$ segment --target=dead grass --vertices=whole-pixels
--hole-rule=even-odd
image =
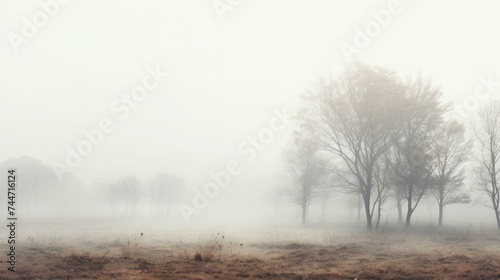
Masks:
[[[105,255],[101,256],[96,255],[91,253],[87,251],[82,252],[76,252],[62,258],[61,263],[62,267],[66,267],[70,268],[70,271],[75,271],[75,269],[81,271],[89,271],[87,270],[96,271],[101,271],[107,263],[111,262]]]
[[[310,231],[309,242],[302,243],[292,234],[274,242],[256,242],[245,244],[238,240],[234,240],[221,233],[203,237],[185,242],[172,243],[172,236],[165,233],[150,236],[160,236],[148,243],[144,236],[133,234],[127,237],[122,234],[115,238],[56,245],[46,242],[39,244],[37,249],[27,242],[20,250],[18,273],[14,279],[174,279],[361,279],[500,279],[500,236],[498,232],[476,234],[460,232],[436,232],[428,233],[410,232],[346,233],[332,231],[327,233],[319,230],[315,233]],[[10,279],[10,275],[1,274],[0,279]],[[305,232],[299,232],[297,236],[303,236]],[[281,233],[272,237],[274,241]],[[315,243],[311,240],[323,240]]]
[[[221,261],[226,253],[228,257],[232,251],[227,249],[233,247],[233,242],[229,242],[229,248],[224,234],[219,233],[213,234],[210,238],[203,240],[199,240],[194,246],[180,241],[180,244],[177,248],[177,257],[182,260],[187,261],[193,261],[191,260],[202,262]]]
[[[138,258],[143,256],[144,252],[145,249],[143,245],[141,245],[141,239],[142,235],[137,235],[132,238],[130,238],[130,237],[125,240],[124,244],[120,244],[121,255],[122,257],[127,259],[132,258]]]
[[[38,231],[35,232],[35,233],[28,236],[27,239],[27,244],[32,248],[38,249],[42,247],[46,242],[47,238],[45,234]]]

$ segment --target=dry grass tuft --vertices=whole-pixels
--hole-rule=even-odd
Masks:
[[[127,239],[125,244],[122,245],[120,249],[121,251],[121,256],[126,259],[141,257],[144,253],[144,247],[140,243],[142,235],[138,236],[135,236],[132,241],[130,238]]]
[[[221,261],[223,258],[223,253],[226,253],[224,249],[226,246],[225,237],[222,233],[217,233],[207,240],[208,241],[201,242],[193,248],[189,246],[181,241],[177,256],[181,259],[185,261],[191,261],[191,260],[208,262],[213,261]]]
[[[38,249],[42,248],[45,244],[47,239],[45,234],[41,233],[39,233],[38,231],[33,235],[31,235],[27,237],[27,242],[29,246],[29,247],[33,248]]]

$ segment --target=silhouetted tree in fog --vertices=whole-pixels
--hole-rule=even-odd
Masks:
[[[171,175],[167,173],[158,173],[149,181],[147,190],[150,201],[151,215],[156,216],[169,215],[172,205],[179,200],[181,194],[184,186],[184,182],[182,178],[175,175]]]
[[[376,226],[375,227],[377,230],[379,226],[383,208],[383,206],[389,197],[389,191],[392,184],[392,179],[390,171],[390,159],[387,154],[378,160],[374,165],[373,175],[375,184],[375,200],[373,204],[373,208],[377,207],[376,208],[377,212]],[[375,209],[371,209],[373,213]]]
[[[325,169],[327,161],[317,154],[317,144],[313,141],[309,139],[301,139],[296,140],[294,148],[286,152],[285,157],[285,183],[284,194],[290,198],[291,202],[301,207],[302,213],[302,223],[305,224],[307,220],[308,208],[312,202],[323,194]]]
[[[132,176],[126,176],[110,181],[106,180],[102,180],[96,183],[96,193],[110,206],[113,217],[116,217],[120,215],[120,206],[123,205],[123,215],[128,216],[135,216],[138,204],[143,196],[143,189],[141,183],[137,177],[130,175]]]
[[[97,194],[107,203],[111,210],[113,218],[114,217],[116,217],[118,213],[118,209],[120,197],[120,190],[118,185],[114,184],[107,180],[102,180],[96,183],[95,182],[96,190]]]
[[[397,191],[405,197],[407,210],[406,217],[405,226],[409,228],[412,215],[424,196],[435,183],[432,149],[432,143],[436,140],[437,134],[437,129],[443,121],[442,118],[447,108],[440,103],[441,92],[438,88],[434,87],[430,81],[425,79],[421,75],[408,81],[405,99],[405,101],[402,105],[404,109],[404,113],[397,121],[399,127],[398,133],[394,135],[393,158],[392,162],[394,178],[394,187],[401,188]]]
[[[27,210],[25,213],[35,213],[39,207],[50,206],[54,203],[53,197],[48,196],[40,197],[40,194],[47,194],[52,190],[60,189],[57,195],[61,196],[61,184],[58,180],[57,177],[52,168],[46,165],[40,160],[25,156],[17,158],[11,158],[5,161],[1,165],[1,170],[14,167],[17,169],[17,186],[16,190],[19,198],[22,203],[20,203],[20,212]]]
[[[304,98],[306,103],[299,115],[303,126],[319,144],[319,149],[331,155],[331,164],[336,167],[331,170],[331,175],[339,179],[347,192],[354,194],[360,193],[363,199],[367,225],[370,230],[373,226],[372,221],[375,201],[371,196],[375,193],[376,183],[374,177],[374,169],[376,164],[391,146],[393,137],[398,128],[396,120],[401,118],[405,88],[395,74],[385,69],[358,64],[354,66],[337,79],[323,80],[316,91],[309,92]]]
[[[474,177],[480,191],[486,196],[490,203],[483,203],[485,206],[493,209],[495,213],[498,229],[500,229],[500,190],[497,176],[500,174],[500,102],[496,100],[480,111],[477,119],[472,125],[473,136],[475,141],[476,146],[474,150],[473,157],[475,162]]]
[[[115,181],[119,188],[121,197],[122,197],[125,203],[125,215],[135,216],[138,204],[140,200],[143,196],[143,189],[141,183],[137,177],[131,175],[129,176],[125,176]],[[130,214],[129,212],[130,209]]]
[[[462,124],[455,121],[450,121],[442,126],[433,145],[433,154],[435,166],[436,186],[430,191],[438,203],[439,213],[438,225],[442,226],[444,207],[449,204],[470,203],[470,195],[463,192],[463,183],[465,171],[464,164],[467,162],[472,143],[465,140],[465,130]]]
[[[398,214],[398,224],[401,225],[403,224],[403,207],[405,203],[406,199],[405,198],[405,192],[402,188],[397,186],[396,184],[392,183],[392,186],[390,192],[391,197],[393,198],[395,203]]]

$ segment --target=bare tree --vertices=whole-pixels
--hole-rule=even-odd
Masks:
[[[138,203],[143,196],[143,191],[141,183],[137,177],[131,175],[129,176],[125,176],[119,179],[115,182],[119,187],[121,196],[125,203],[125,215],[135,216],[137,208]]]
[[[62,184],[57,179],[56,175],[52,169],[41,161],[27,156],[16,158],[11,158],[1,163],[1,170],[13,167],[13,166],[17,168],[18,178],[18,185],[21,186],[17,190],[19,197],[22,198],[23,203],[20,209],[21,213],[27,210],[26,213],[36,213],[39,207],[45,203],[49,203],[49,200],[40,198],[40,195],[48,192],[52,190],[57,190],[61,191]]]
[[[409,227],[411,222],[411,218],[420,201],[428,192],[430,187],[436,182],[433,176],[434,168],[432,160],[431,145],[435,139],[437,129],[442,122],[443,115],[446,111],[446,107],[440,103],[441,91],[432,85],[431,81],[426,79],[420,75],[413,79],[409,80],[408,82],[404,106],[405,112],[399,121],[399,133],[395,134],[394,145],[394,158],[393,163],[394,185],[406,200],[407,211],[406,216],[405,226]]]
[[[474,177],[480,191],[487,196],[489,203],[483,203],[485,206],[493,209],[495,213],[498,229],[500,229],[500,187],[499,189],[497,174],[499,174],[500,162],[500,101],[495,100],[480,112],[477,120],[473,125],[473,134],[475,142],[477,146],[473,154],[473,158],[475,162]]]
[[[120,191],[119,187],[115,184],[113,184],[107,180],[102,180],[100,181],[95,183],[96,189],[97,194],[107,203],[111,210],[113,218],[114,217],[116,217],[118,213],[118,205],[120,197]]]
[[[304,140],[297,140],[294,148],[285,154],[285,166],[286,170],[284,194],[290,198],[292,203],[300,206],[302,210],[302,222],[304,225],[307,221],[308,208],[312,202],[323,194],[323,178],[325,174],[325,168],[327,161],[317,155],[317,144],[309,139]]]
[[[463,192],[463,183],[465,171],[464,164],[467,162],[472,142],[465,139],[465,129],[462,124],[455,121],[451,121],[443,125],[434,144],[433,155],[436,167],[435,169],[436,185],[431,192],[438,204],[439,212],[438,225],[442,226],[444,207],[449,204],[470,203],[470,195]]]
[[[116,217],[120,215],[120,205],[123,205],[123,214],[126,216],[135,216],[138,203],[143,196],[142,186],[139,180],[134,176],[124,176],[113,181],[103,180],[95,183],[97,194],[107,203],[111,210],[113,217]]]
[[[405,196],[405,192],[403,188],[399,187],[395,184],[393,184],[395,183],[391,184],[391,195],[395,202],[396,207],[398,212],[398,224],[401,225],[403,224],[403,207],[405,203],[406,199]]]
[[[178,176],[162,172],[157,174],[149,181],[148,186],[148,193],[150,200],[151,211],[151,215],[156,216],[168,216],[173,204],[178,201],[181,194],[184,186],[184,182],[182,178]]]
[[[400,119],[402,101],[404,97],[405,88],[394,73],[380,68],[371,67],[364,65],[355,65],[337,80],[323,80],[317,91],[308,93],[305,97],[307,103],[300,114],[303,127],[309,130],[312,136],[318,141],[320,149],[332,155],[335,168],[331,171],[333,175],[343,181],[342,184],[350,194],[360,194],[363,199],[366,216],[367,228],[372,229],[373,206],[372,195],[375,187],[374,172],[375,164],[391,146],[393,135],[398,126],[395,120]]]
[[[373,206],[377,211],[377,217],[375,229],[378,229],[382,213],[382,208],[385,203],[389,197],[388,195],[392,182],[391,172],[390,158],[386,155],[374,164],[374,174],[375,188],[376,198]],[[374,212],[374,210],[371,211]]]

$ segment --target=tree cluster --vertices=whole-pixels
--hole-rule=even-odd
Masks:
[[[182,178],[178,176],[165,173],[158,173],[147,181],[142,183],[136,176],[124,176],[111,181],[107,180],[102,180],[96,183],[96,190],[98,194],[106,203],[110,207],[113,217],[124,216],[135,216],[137,212],[137,208],[140,202],[149,203],[151,215],[159,217],[169,215],[173,205],[178,201],[182,193],[184,186],[184,182]]]
[[[465,168],[470,157],[473,142],[467,139],[465,125],[448,117],[450,105],[441,101],[442,91],[422,75],[403,79],[388,69],[360,64],[355,64],[339,77],[321,80],[316,89],[307,92],[303,97],[303,105],[298,116],[297,138],[285,161],[287,180],[285,189],[294,202],[302,206],[307,212],[307,205],[321,194],[321,189],[329,189],[359,196],[362,200],[367,228],[378,228],[384,205],[391,199],[398,209],[399,221],[409,227],[413,213],[424,197],[436,199],[439,209],[439,225],[442,224],[445,205],[470,202],[470,194],[464,190]],[[492,173],[499,168],[495,165],[500,149],[499,137],[500,111],[497,107],[496,118],[479,121],[490,124],[477,134],[476,139],[486,139],[481,142],[483,153],[479,161],[490,159],[486,167],[479,168],[475,173],[483,189],[489,193],[498,217],[498,187]],[[492,145],[496,150],[491,155]],[[493,144],[487,141],[494,138]]]

